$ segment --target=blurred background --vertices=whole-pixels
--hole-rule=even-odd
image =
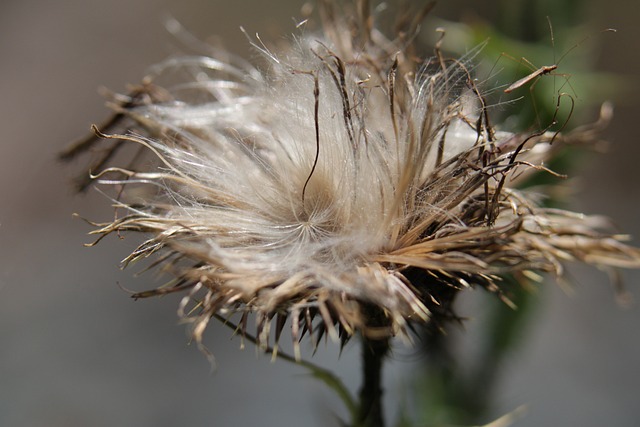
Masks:
[[[243,351],[228,329],[214,323],[205,340],[217,359],[218,369],[212,374],[207,360],[189,341],[176,316],[177,297],[133,302],[118,285],[139,290],[152,287],[152,275],[133,277],[134,270],[121,272],[117,266],[131,245],[113,237],[92,248],[84,248],[90,227],[71,215],[76,212],[95,221],[109,218],[108,200],[94,190],[83,196],[73,195],[70,177],[79,169],[58,164],[55,154],[109,114],[97,90],[100,86],[119,92],[138,82],[150,65],[179,50],[162,25],[166,15],[173,16],[198,37],[218,36],[230,50],[246,56],[251,54],[239,25],[269,41],[294,32],[302,1],[296,0],[261,1],[177,0],[59,0],[55,2],[4,0],[0,1],[0,317],[0,426],[237,426],[241,425],[316,426],[336,425],[346,413],[337,397],[300,367],[257,354],[251,344]],[[626,285],[637,302],[628,308],[618,306],[606,275],[591,269],[571,269],[572,294],[550,283],[541,288],[519,343],[502,362],[493,386],[494,404],[483,423],[527,403],[529,413],[514,425],[638,426],[640,370],[636,368],[640,355],[640,273],[625,272]],[[608,154],[588,157],[572,175],[579,175],[571,205],[575,210],[607,215],[640,245],[638,186],[640,182],[638,131],[640,59],[637,52],[640,14],[632,1],[618,0],[581,4],[567,0],[568,17],[550,15],[554,22],[587,22],[584,35],[611,26],[619,32],[597,37],[597,69],[625,76],[623,93],[616,102],[616,116],[605,137],[612,142]],[[417,350],[398,345],[385,371],[386,410],[391,426],[403,410],[420,411],[415,374],[425,362]],[[333,343],[320,349],[313,360],[335,372],[353,392],[360,384],[359,349],[355,339],[341,355]],[[507,13],[501,2],[452,0],[436,6],[435,15],[453,20],[485,18],[503,22]],[[461,302],[461,315],[469,317],[461,332],[461,349],[478,347],[477,318],[482,318],[485,298],[472,291]],[[517,2],[536,11],[537,28],[546,29],[544,2]]]

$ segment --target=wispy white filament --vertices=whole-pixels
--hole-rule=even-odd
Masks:
[[[534,276],[533,271],[562,272],[562,262],[577,259],[603,266],[639,266],[639,252],[622,244],[617,237],[599,233],[590,218],[538,207],[537,198],[513,187],[524,171],[539,171],[559,144],[592,141],[597,125],[564,135],[545,132],[517,135],[496,131],[488,122],[485,102],[474,82],[470,60],[478,49],[464,59],[443,58],[437,48],[431,61],[416,60],[406,38],[386,39],[364,19],[354,29],[335,17],[325,20],[324,34],[294,38],[287,48],[274,52],[258,40],[255,46],[265,60],[260,68],[220,51],[218,57],[196,56],[172,58],[152,68],[140,92],[116,108],[136,125],[130,134],[103,137],[142,145],[155,161],[136,162],[129,168],[108,167],[97,175],[104,184],[123,186],[118,193],[129,215],[97,229],[97,234],[125,231],[145,232],[149,238],[126,262],[166,250],[175,257],[167,265],[178,266],[178,260],[190,260],[189,267],[178,271],[178,286],[158,289],[148,295],[192,288],[205,294],[197,304],[194,333],[198,340],[210,317],[218,313],[257,312],[260,331],[268,330],[273,316],[292,317],[294,341],[303,326],[311,331],[314,316],[319,316],[327,333],[335,335],[334,324],[347,336],[359,331],[387,335],[405,333],[408,322],[426,322],[443,303],[440,287],[461,288],[478,285],[497,291],[500,275]],[[375,306],[388,325],[382,332],[371,327],[365,306]],[[148,186],[157,189],[146,193],[135,192],[136,186]]]

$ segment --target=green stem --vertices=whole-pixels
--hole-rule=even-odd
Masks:
[[[352,420],[354,420],[358,411],[358,407],[347,388],[340,379],[330,371],[305,360],[297,360],[292,356],[282,351],[277,351],[277,359],[301,366],[309,370],[312,376],[318,379],[334,391],[343,402],[350,414]],[[213,317],[220,321],[224,325],[237,332],[239,330],[238,326],[218,314],[214,314]],[[250,342],[257,346],[258,343],[255,337],[245,333],[243,337]],[[265,353],[275,355],[275,349],[269,346],[260,347]]]

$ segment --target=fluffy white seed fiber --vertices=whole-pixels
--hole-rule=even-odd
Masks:
[[[471,57],[461,60],[444,58],[436,49],[432,60],[419,59],[413,45],[417,24],[409,22],[395,38],[388,39],[372,25],[373,17],[360,11],[359,19],[342,20],[328,1],[322,4],[323,32],[291,39],[290,46],[270,50],[257,38],[254,45],[263,58],[259,68],[218,50],[213,55],[172,58],[154,67],[139,88],[126,97],[115,97],[116,118],[101,129],[127,128],[129,132],[104,137],[109,147],[99,160],[99,183],[117,186],[117,201],[127,214],[97,228],[95,234],[130,231],[145,233],[148,238],[125,262],[163,253],[159,266],[172,269],[177,281],[136,297],[187,291],[180,310],[194,325],[193,333],[198,342],[210,318],[241,312],[240,329],[245,333],[248,313],[256,313],[258,337],[266,345],[272,320],[276,319],[276,340],[289,318],[294,343],[306,332],[325,333],[346,339],[358,331],[373,336],[406,335],[409,323],[433,321],[435,316],[450,315],[450,303],[458,289],[478,285],[500,293],[500,279],[508,275],[522,280],[536,271],[561,274],[563,261],[579,260],[600,266],[638,267],[639,251],[622,244],[619,237],[601,233],[602,220],[538,206],[539,197],[517,189],[518,178],[543,171],[542,164],[563,144],[592,142],[601,122],[565,135],[549,132],[518,135],[495,131],[489,122],[486,107],[471,74]],[[141,146],[147,154],[119,163],[114,155],[125,146]],[[99,144],[90,138],[68,149],[67,158]]]

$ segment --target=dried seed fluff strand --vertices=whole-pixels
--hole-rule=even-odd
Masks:
[[[542,271],[562,275],[564,261],[578,260],[602,267],[639,267],[640,252],[624,244],[619,236],[607,234],[600,219],[538,206],[537,198],[517,188],[519,178],[544,169],[541,165],[564,144],[587,144],[611,113],[605,108],[599,122],[566,134],[543,132],[522,135],[496,131],[489,124],[485,103],[471,75],[474,50],[465,59],[445,59],[437,48],[433,61],[418,59],[413,44],[418,24],[409,21],[395,38],[386,38],[375,26],[373,17],[359,10],[359,19],[343,20],[330,2],[321,2],[322,33],[292,38],[290,46],[271,51],[258,38],[254,46],[266,62],[259,68],[218,50],[214,56],[188,56],[168,59],[152,68],[148,77],[129,96],[114,98],[116,118],[102,127],[101,140],[89,139],[71,147],[66,154],[70,158],[106,142],[109,148],[95,162],[98,183],[116,186],[116,204],[128,212],[92,232],[99,236],[130,231],[148,236],[123,264],[161,254],[157,264],[174,272],[176,280],[153,291],[138,293],[137,298],[186,291],[180,311],[193,325],[193,334],[198,343],[211,317],[240,313],[239,328],[246,333],[249,313],[256,313],[257,338],[266,347],[274,320],[277,339],[289,318],[295,347],[303,334],[328,335],[345,341],[358,331],[370,337],[409,336],[408,326],[452,315],[449,302],[459,289],[481,286],[501,294],[500,278],[511,274],[523,280]],[[144,154],[121,164],[115,159],[127,148],[140,147]],[[385,318],[384,323],[366,318],[372,310]]]

